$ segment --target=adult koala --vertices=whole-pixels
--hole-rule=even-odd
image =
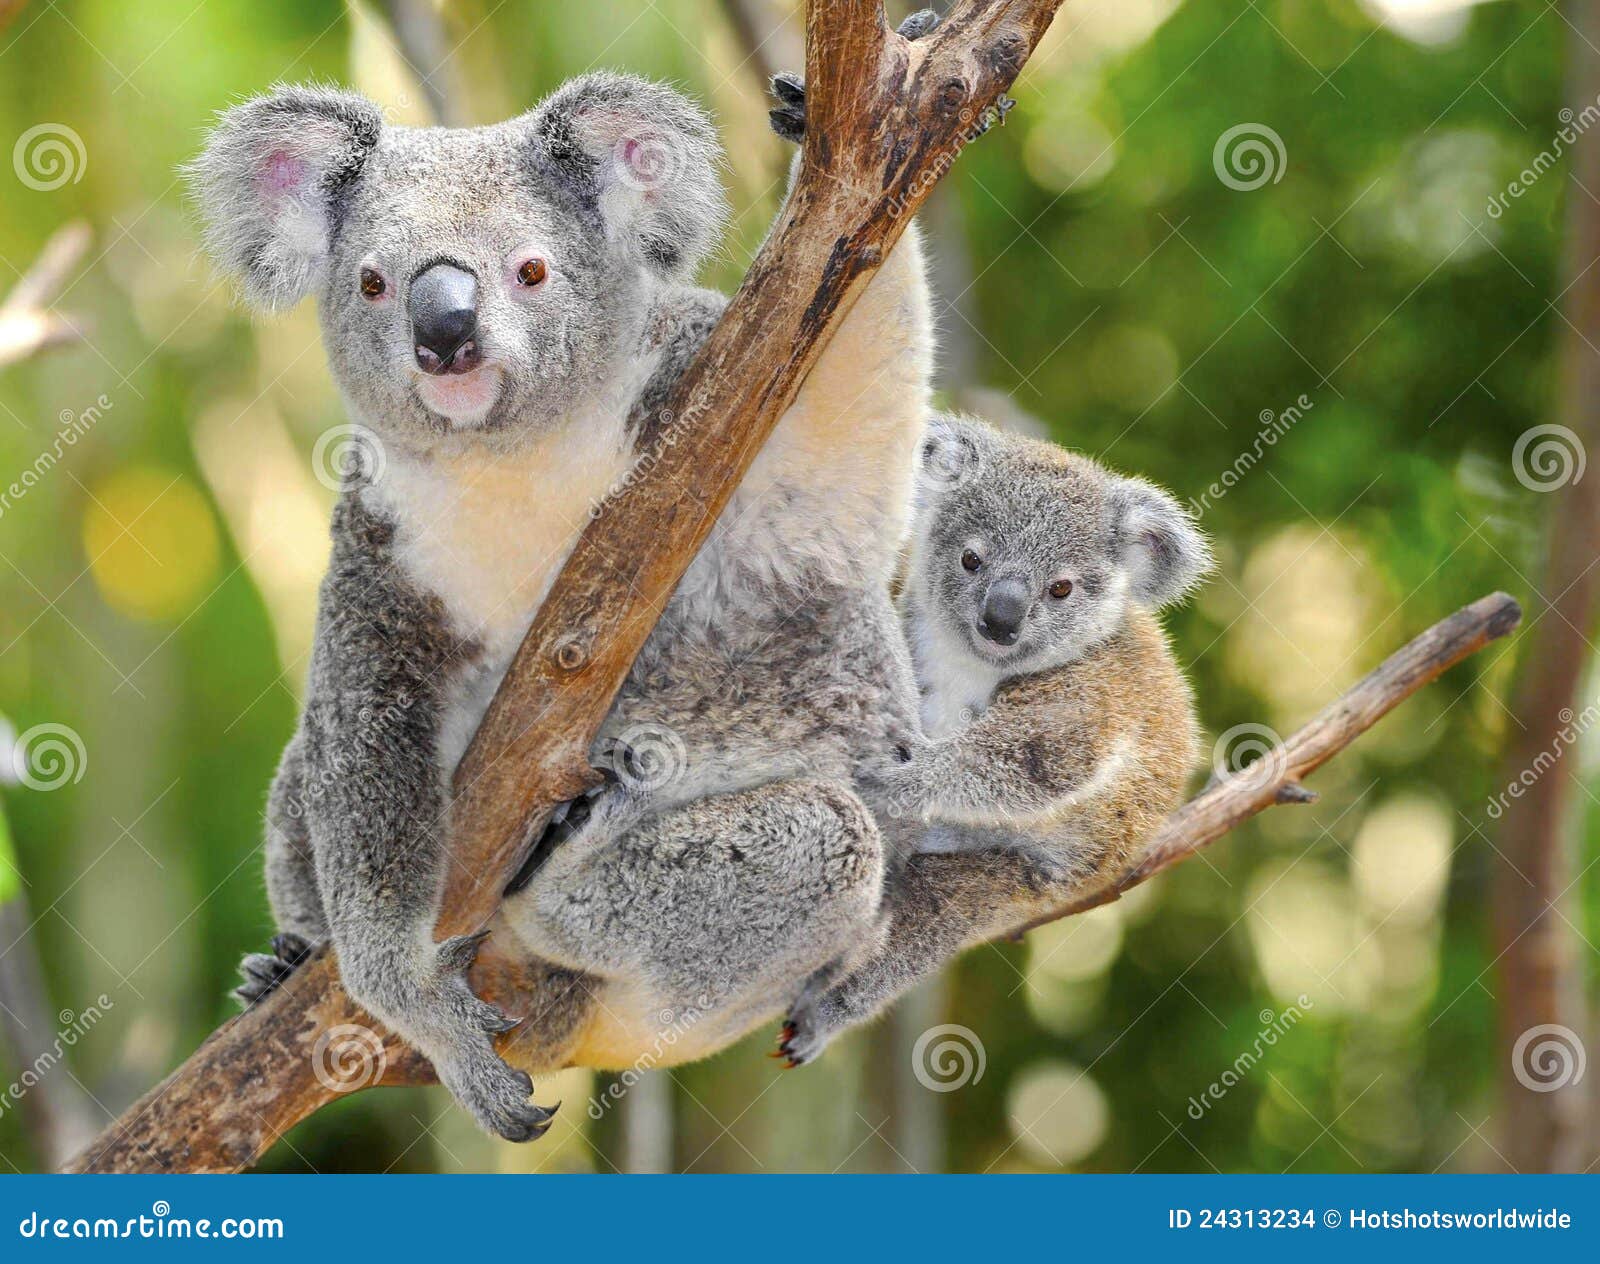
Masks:
[[[489,128],[391,128],[368,100],[340,91],[286,86],[225,112],[193,170],[211,251],[257,307],[280,310],[316,294],[327,355],[351,415],[371,433],[371,457],[350,472],[336,508],[303,715],[279,770],[268,804],[268,889],[281,932],[273,955],[246,958],[247,999],[274,985],[313,942],[333,941],[349,993],[428,1056],[444,1082],[487,1128],[517,1140],[540,1135],[550,1114],[530,1102],[531,1080],[496,1056],[491,1037],[515,1024],[466,985],[479,936],[433,941],[449,825],[449,778],[532,617],[595,505],[661,436],[660,404],[717,319],[725,298],[688,283],[723,220],[717,139],[705,115],[673,89],[619,74],[574,79],[529,113]],[[788,999],[773,992],[837,956],[844,938],[875,922],[882,881],[878,833],[852,787],[882,783],[858,761],[883,758],[916,729],[914,692],[885,587],[906,522],[915,448],[928,404],[929,310],[916,241],[909,233],[842,324],[680,585],[605,728],[596,757],[627,761],[641,727],[665,732],[681,773],[666,781],[625,776],[592,815],[629,842],[563,892],[542,878],[497,921],[536,977],[584,994],[560,1013],[561,1033],[518,1064],[627,1062],[629,1042],[648,1039],[663,990],[722,978],[703,1039],[726,1039]],[[673,959],[671,936],[747,872],[745,934],[715,961]],[[576,928],[588,972],[596,935],[636,936],[604,985],[605,1022],[593,1022],[597,985],[562,970],[561,953]],[[602,919],[582,916],[598,881],[624,885]]]

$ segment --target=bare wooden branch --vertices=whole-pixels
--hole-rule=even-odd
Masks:
[[[1474,602],[1414,638],[1291,736],[1245,768],[1217,779],[1170,817],[1136,863],[1104,889],[1024,925],[1017,934],[1119,898],[1120,894],[1187,858],[1268,807],[1288,803],[1309,803],[1318,797],[1301,782],[1409,696],[1459,662],[1515,629],[1522,615],[1518,603],[1505,593],[1495,593]]]
[[[77,340],[82,336],[80,321],[71,321],[49,310],[49,305],[64,288],[89,246],[92,235],[87,223],[77,221],[64,225],[48,240],[39,257],[0,304],[0,369],[47,348]]]

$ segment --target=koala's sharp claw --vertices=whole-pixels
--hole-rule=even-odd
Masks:
[[[493,1034],[503,1034],[514,1030],[522,1025],[526,1020],[527,1016],[514,1017],[507,1015],[503,1015],[497,1019],[490,1022],[489,1029]]]

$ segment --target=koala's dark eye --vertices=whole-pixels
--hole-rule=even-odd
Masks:
[[[362,295],[369,300],[381,297],[386,291],[387,285],[382,275],[372,268],[361,268],[359,287]]]
[[[518,283],[523,286],[531,288],[540,284],[545,278],[547,274],[547,265],[543,259],[535,257],[527,260],[521,264],[516,274]]]
[[[1051,584],[1048,589],[1049,596],[1057,600],[1065,599],[1073,590],[1073,582],[1067,579],[1059,579]]]
[[[961,561],[963,568],[969,572],[976,572],[983,564],[980,556],[975,551],[968,549],[962,554]]]

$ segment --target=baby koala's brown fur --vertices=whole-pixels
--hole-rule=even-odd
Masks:
[[[946,419],[937,424],[925,464],[901,607],[920,683],[927,740],[890,776],[891,834],[909,854],[887,883],[883,935],[834,973],[813,979],[792,1011],[782,1047],[794,1063],[808,1061],[839,1030],[865,1020],[963,948],[1007,934],[1115,880],[1180,802],[1199,747],[1192,694],[1153,611],[1190,589],[1209,565],[1207,543],[1169,494],[1048,444],[1004,435],[978,423]]]

